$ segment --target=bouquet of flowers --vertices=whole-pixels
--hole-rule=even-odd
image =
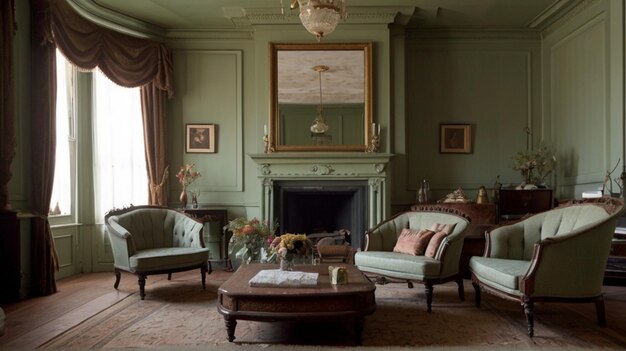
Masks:
[[[176,177],[181,185],[185,188],[189,185],[199,177],[202,175],[198,172],[192,170],[195,165],[196,164],[187,164],[184,166],[182,166],[176,175]]]
[[[312,246],[310,239],[304,234],[296,234],[286,233],[271,239],[269,246],[268,262],[274,262],[278,259],[288,262],[291,266],[295,256],[307,256],[311,250]]]
[[[546,146],[542,146],[532,151],[519,151],[514,157],[514,162],[513,169],[519,171],[524,179],[524,185],[540,185],[548,175],[555,169],[556,163],[556,158]]]
[[[240,217],[229,222],[228,228],[233,234],[231,240],[233,245],[230,248],[230,254],[241,260],[245,263],[259,261],[261,256],[261,249],[265,248],[268,237],[271,237],[277,226],[276,222],[272,227],[268,222],[262,222],[255,218],[248,220],[246,218]]]

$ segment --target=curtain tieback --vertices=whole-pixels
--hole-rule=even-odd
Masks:
[[[33,217],[38,218],[44,221],[48,229],[48,233],[50,234],[49,241],[49,242],[51,246],[51,252],[53,263],[54,270],[57,272],[59,271],[59,260],[54,239],[50,225],[49,218],[49,216],[47,215],[42,214],[36,211],[34,211],[31,213]]]
[[[169,175],[169,166],[166,166],[165,170],[164,170],[162,178],[160,183],[158,184],[150,183],[150,189],[152,198],[155,199],[158,193],[160,193]]]

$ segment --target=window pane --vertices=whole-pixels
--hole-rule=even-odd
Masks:
[[[73,80],[67,61],[63,55],[57,50],[56,56],[57,74],[56,124],[56,158],[53,189],[51,198],[49,215],[66,215],[71,213],[72,199],[70,151],[74,144],[71,126],[73,122],[70,102]]]
[[[102,223],[106,212],[114,208],[147,204],[148,200],[148,185],[144,146],[143,126],[139,88],[124,88],[113,83],[99,71],[95,71],[94,76],[93,90],[94,102],[94,167],[95,193],[95,223]]]

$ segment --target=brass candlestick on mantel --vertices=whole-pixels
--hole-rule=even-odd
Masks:
[[[380,144],[380,123],[376,128],[376,123],[372,123],[372,136],[371,136],[369,145],[367,147],[366,152],[370,153],[379,152]]]

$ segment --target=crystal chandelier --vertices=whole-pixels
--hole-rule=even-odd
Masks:
[[[340,20],[346,18],[346,13],[345,0],[291,0],[291,8],[300,7],[300,12],[299,17],[303,25],[310,33],[314,34],[319,42],[323,36],[332,33]]]
[[[315,134],[323,134],[328,131],[329,128],[324,118],[323,113],[322,85],[322,72],[328,71],[329,67],[325,65],[319,65],[312,67],[314,71],[318,72],[319,76],[319,92],[320,102],[317,108],[317,115],[314,120],[312,125],[310,127],[310,131]]]

